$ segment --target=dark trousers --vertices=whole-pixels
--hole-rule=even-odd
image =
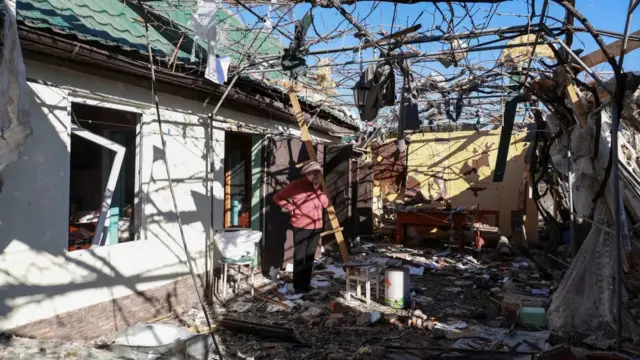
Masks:
[[[298,290],[306,290],[310,286],[312,275],[315,253],[320,239],[321,229],[304,229],[294,228],[294,261],[293,278],[294,288]]]

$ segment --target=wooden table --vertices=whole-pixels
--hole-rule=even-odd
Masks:
[[[471,225],[474,219],[477,221],[486,218],[486,216],[494,216],[496,227],[499,223],[499,211],[493,210],[473,210],[453,211],[434,209],[418,209],[410,211],[395,210],[396,232],[396,243],[400,244],[404,244],[404,233],[407,225],[437,228],[460,230],[466,225]],[[449,218],[451,215],[453,227]]]

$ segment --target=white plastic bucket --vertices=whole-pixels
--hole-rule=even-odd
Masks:
[[[392,308],[402,309],[409,306],[410,294],[410,282],[409,269],[402,267],[404,268],[388,268],[385,272],[385,303]]]

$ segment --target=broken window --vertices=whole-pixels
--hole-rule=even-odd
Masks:
[[[94,245],[111,245],[136,240],[139,234],[140,220],[140,204],[138,200],[140,185],[139,172],[140,140],[138,114],[109,108],[72,103],[72,130],[70,150],[69,233],[68,251],[88,248]]]

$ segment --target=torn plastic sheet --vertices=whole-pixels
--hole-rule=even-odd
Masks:
[[[461,332],[460,337],[451,347],[453,349],[490,349],[492,344],[501,343],[506,345],[512,348],[516,351],[540,351],[545,349],[547,341],[550,335],[549,331],[532,332],[524,331],[516,331],[510,334],[508,329],[494,328],[481,325],[470,326],[468,330]],[[530,359],[531,355],[523,355],[521,356],[514,356],[513,359]]]
[[[606,329],[616,329],[615,298],[615,274],[616,270],[615,251],[615,239],[612,233],[602,228],[614,228],[611,219],[615,210],[614,186],[623,184],[615,184],[610,180],[606,187],[604,197],[597,202],[593,221],[601,226],[593,226],[572,262],[559,287],[554,293],[547,315],[549,327],[553,332],[576,333],[593,333]],[[610,151],[611,143],[610,131],[611,127],[610,109],[606,108],[599,114],[592,114],[589,118],[589,129],[583,130],[576,126],[573,131],[571,145],[575,160],[576,180],[574,184],[575,203],[577,212],[586,216],[593,207],[592,201],[603,177]],[[593,145],[594,116],[601,116],[602,123],[598,156],[593,167],[586,164],[590,155],[581,148],[587,140],[589,148]],[[640,339],[640,326],[635,322],[635,318],[623,306],[622,323],[624,335],[636,339]],[[622,247],[626,252],[630,247],[626,216],[622,216]],[[625,288],[622,297],[626,297]]]
[[[17,159],[23,146],[31,132],[28,95],[28,86],[26,80],[26,73],[19,41],[16,18],[16,0],[3,0],[4,16],[2,59],[0,66],[0,185],[1,192],[1,171],[9,164]]]

